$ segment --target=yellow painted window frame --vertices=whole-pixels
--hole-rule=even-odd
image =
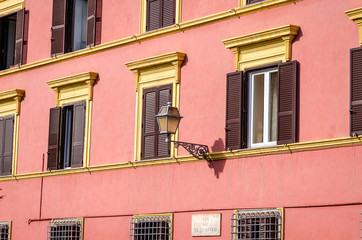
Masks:
[[[3,0],[1,1],[0,2],[0,17],[4,16],[9,14],[20,10],[24,8],[25,2],[25,0]]]
[[[362,7],[355,9],[346,11],[345,13],[350,19],[351,20],[355,22],[358,26],[359,30],[359,43],[361,47],[362,45]]]
[[[144,33],[146,32],[147,16],[147,0],[141,0],[140,19],[140,33]],[[181,10],[182,0],[174,0],[176,1],[175,4],[175,25],[179,24],[181,21]],[[156,31],[158,30],[153,30]]]
[[[14,90],[3,91],[5,92],[0,92],[0,117],[8,116],[10,115],[14,115],[14,128],[13,143],[12,164],[12,176],[16,175],[17,164],[18,144],[19,127],[20,109],[20,103],[22,99],[25,92],[24,90],[18,89],[12,89]]]
[[[225,47],[233,52],[235,57],[235,71],[242,71],[247,68],[254,67],[277,62],[286,62],[292,60],[292,41],[299,32],[299,26],[291,25],[287,25],[285,26],[279,27],[258,32],[241,36],[223,40]]]
[[[135,75],[136,100],[135,133],[134,156],[135,161],[141,160],[142,124],[143,98],[142,98],[144,89],[168,84],[172,84],[172,106],[179,108],[180,104],[180,84],[181,66],[186,56],[186,53],[175,52],[165,54],[126,63],[126,65]],[[173,158],[177,156],[177,148],[174,147],[174,144],[171,144],[170,158]],[[170,137],[175,141],[178,139],[178,132]]]
[[[11,240],[12,238],[12,221],[10,220],[8,221],[0,221],[0,224],[8,224],[9,226],[9,239],[7,240]]]
[[[81,221],[81,240],[85,239],[84,238],[84,218],[82,217],[77,217],[79,218],[74,218],[58,219],[51,219],[51,226],[55,226],[56,224],[55,220],[56,221]]]
[[[144,214],[134,215],[133,218],[137,218],[150,217],[170,217],[171,219],[171,230],[170,228],[171,235],[170,240],[174,239],[173,238],[173,221],[174,221],[173,217],[173,213],[166,213],[162,214]]]
[[[273,208],[255,209],[244,209],[234,210],[234,213],[237,214],[241,212],[246,212],[251,211],[255,212],[262,211],[277,211],[281,212],[281,240],[284,240],[284,235],[285,217],[285,210],[283,207],[279,207],[277,208]],[[236,232],[236,228],[237,224],[235,219],[232,224],[233,227],[234,225],[232,232]]]
[[[98,73],[92,72],[83,73],[48,81],[47,83],[49,87],[53,89],[56,95],[56,99],[55,104],[57,107],[61,107],[65,104],[75,103],[81,101],[86,101],[86,108],[85,131],[84,143],[83,164],[84,169],[89,166],[90,135],[91,131],[91,118],[92,112],[93,90],[93,86],[96,79],[97,79]]]

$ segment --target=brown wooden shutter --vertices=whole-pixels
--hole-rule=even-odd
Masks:
[[[160,107],[167,105],[167,102],[171,101],[171,89],[172,85],[165,85],[158,87],[144,89],[143,98],[142,138],[142,151],[141,159],[148,159],[164,157],[168,157],[169,155],[170,144],[165,142],[166,134],[159,134],[157,122],[156,117],[155,117],[158,113]]]
[[[5,131],[4,126],[5,128],[4,119],[5,118],[0,118],[0,175],[3,175],[3,167],[4,157],[3,159],[4,153],[3,155],[4,149]]]
[[[17,12],[16,27],[15,47],[14,61],[14,65],[21,65],[22,63],[23,44],[24,28],[24,17],[25,11],[26,10],[22,9]]]
[[[88,7],[87,28],[87,47],[92,46],[99,44],[100,44],[101,26],[102,5],[102,0],[88,0]]]
[[[62,54],[64,53],[65,33],[65,18],[66,0],[53,0],[53,9],[52,28],[51,49],[51,54],[54,55],[58,54]]]
[[[358,47],[350,50],[350,67],[351,71],[350,75],[351,80],[350,85],[351,91],[350,100],[351,98],[350,107],[350,132],[351,136],[358,135],[362,135],[362,47]]]
[[[84,101],[82,102],[76,103],[74,104],[73,117],[73,125],[72,146],[71,168],[82,167],[83,165],[84,148],[85,128],[86,103],[85,101]]]
[[[175,24],[175,0],[163,0],[162,13],[162,27],[170,26],[171,25]]]
[[[226,128],[225,126],[226,133],[225,142],[226,149],[238,149],[247,147],[247,140],[246,138],[247,134],[246,130],[247,120],[247,105],[246,80],[243,76],[243,72],[234,72],[227,74],[227,83],[226,116]]]
[[[10,116],[4,117],[4,142],[3,147],[4,145],[3,152],[3,158],[2,167],[1,171],[2,175],[11,175],[12,171],[12,159],[13,153],[12,155],[13,149],[13,145],[14,125],[14,115]]]
[[[161,0],[147,0],[147,17],[146,30],[149,31],[151,31],[160,28],[161,24],[162,24],[161,13],[161,2],[162,4]]]
[[[29,20],[29,10],[26,10],[24,14],[24,21],[23,42],[22,53],[22,57],[21,64],[25,64],[27,63],[27,59],[28,43],[28,38]]]
[[[56,170],[57,168],[59,156],[59,151],[60,125],[61,109],[60,107],[50,108],[49,128],[48,147],[48,162],[47,166],[48,170]]]
[[[279,64],[278,68],[279,84],[278,107],[278,120],[277,143],[279,145],[284,144],[293,143],[297,141],[297,93],[298,71],[298,65],[297,61],[288,62]]]

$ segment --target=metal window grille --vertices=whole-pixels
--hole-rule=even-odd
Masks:
[[[9,222],[0,222],[0,240],[9,240],[10,238],[10,226]]]
[[[231,224],[231,239],[234,240],[248,239],[249,240],[282,240],[282,215],[281,211],[275,210],[249,210],[247,211],[241,211],[237,212],[232,215]]]
[[[146,217],[135,217],[131,219],[130,226],[130,240],[171,240],[171,216],[148,216]]]
[[[49,222],[48,226],[47,239],[50,240],[81,240],[82,234],[82,220],[74,219],[58,219],[56,220],[51,221],[53,222]]]

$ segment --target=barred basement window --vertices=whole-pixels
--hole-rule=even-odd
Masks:
[[[49,240],[59,240],[63,239],[76,240],[82,240],[82,225],[83,221],[80,219],[56,219],[51,221],[48,225],[48,229],[47,238]]]
[[[150,215],[148,216],[136,216],[132,218],[130,225],[130,240],[172,240],[172,215],[162,216],[154,216]]]
[[[266,240],[282,240],[282,210],[247,210],[245,211],[236,211],[232,216],[231,230],[232,240],[250,239],[257,240],[255,239]]]
[[[10,240],[10,223],[8,222],[0,222],[0,240]]]

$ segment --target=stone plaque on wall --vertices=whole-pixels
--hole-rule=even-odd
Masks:
[[[200,236],[220,236],[221,232],[220,230],[221,228],[221,215],[220,213],[218,214],[196,214],[192,215],[192,227],[191,231],[193,237]]]

